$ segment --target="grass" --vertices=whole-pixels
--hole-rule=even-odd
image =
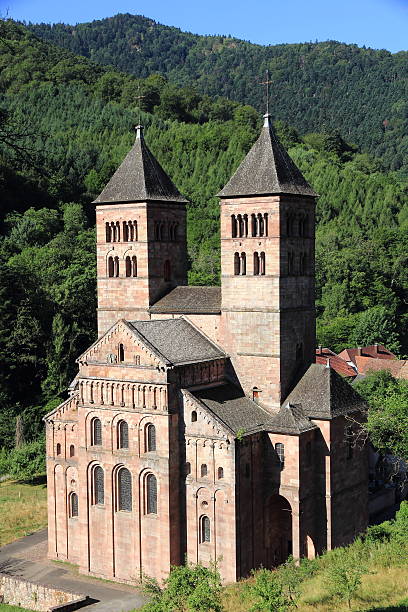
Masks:
[[[0,602],[0,612],[31,612],[31,611],[25,608],[17,607],[19,606],[14,606],[6,604],[1,604]]]
[[[369,574],[363,577],[362,584],[352,605],[352,611],[357,612],[408,612],[408,567],[376,568],[372,567]],[[307,579],[302,586],[302,594],[295,612],[345,612],[349,610],[347,603],[341,602],[335,598],[331,598],[327,591],[324,578],[320,573],[315,577]],[[244,580],[236,584],[228,586],[224,591],[223,604],[225,612],[248,612],[250,605],[248,601],[243,598],[243,591],[248,580]]]
[[[47,525],[47,492],[46,488],[45,477],[39,477],[31,482],[21,481],[8,481],[0,483],[0,546],[3,546],[19,538],[29,534]]]

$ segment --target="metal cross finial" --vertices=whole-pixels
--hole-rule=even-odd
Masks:
[[[271,82],[273,81],[269,80],[269,70],[266,70],[266,81],[260,83],[261,85],[265,85],[266,89],[266,114],[269,114],[269,85],[273,83]]]
[[[139,81],[138,88],[138,94],[135,99],[139,102],[139,113],[138,120],[139,126],[141,123],[141,100],[146,97],[143,95],[141,95],[141,88],[140,83]]]

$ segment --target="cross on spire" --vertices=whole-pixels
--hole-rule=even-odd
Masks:
[[[141,95],[141,88],[140,83],[139,81],[138,88],[138,95],[134,98],[138,101],[139,113],[138,120],[138,124],[141,125],[141,100],[146,97],[143,95]]]
[[[273,83],[272,82],[269,78],[269,71],[267,68],[266,73],[266,80],[258,84],[265,85],[266,103],[266,114],[269,115],[269,85]]]

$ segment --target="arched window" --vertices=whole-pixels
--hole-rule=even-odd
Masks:
[[[132,270],[131,269],[131,260],[130,256],[126,256],[125,261],[125,271],[126,277],[130,277],[131,275]]]
[[[69,495],[69,517],[71,518],[78,517],[78,496],[75,492],[71,492]]]
[[[253,212],[251,215],[251,232],[253,237],[257,236],[257,221],[256,216]]]
[[[120,362],[124,362],[125,358],[125,353],[124,346],[121,342],[118,347],[118,361]]]
[[[275,446],[275,450],[277,454],[281,469],[283,469],[285,460],[284,449],[284,444],[282,443],[276,443]]]
[[[149,474],[146,478],[146,514],[157,514],[157,479],[153,474]]]
[[[124,449],[128,449],[129,447],[129,431],[127,422],[123,420],[120,420],[118,424],[118,448]]]
[[[248,215],[246,214],[243,215],[244,229],[244,237],[247,237],[248,235]]]
[[[253,261],[253,265],[254,275],[259,275],[260,271],[260,261],[258,252],[254,252]]]
[[[242,275],[246,275],[246,253],[242,252],[241,255],[241,273]]]
[[[240,213],[237,217],[238,229],[238,233],[239,237],[243,237],[244,235],[244,222],[243,218],[241,214]]]
[[[237,236],[237,222],[236,217],[235,215],[231,215],[231,234],[232,238],[238,237]]]
[[[56,453],[57,455],[61,455],[61,444],[59,443],[57,443],[56,448]]]
[[[294,273],[294,253],[292,252],[288,252],[288,275],[293,275]]]
[[[146,425],[146,452],[152,452],[156,451],[156,429],[154,425],[150,423],[150,424]]]
[[[126,221],[123,221],[122,228],[123,226],[123,241],[126,242],[130,239],[129,238],[130,229]]]
[[[202,464],[201,467],[201,477],[206,477],[208,472],[207,466],[206,464]]]
[[[264,236],[268,236],[268,213],[265,213],[264,216]]]
[[[205,515],[200,517],[200,543],[210,542],[211,540],[210,520],[207,515],[206,517]]]
[[[93,504],[104,504],[104,472],[101,466],[96,466],[93,471]]]
[[[265,275],[265,253],[263,252],[261,252],[260,257],[260,273],[261,275]]]
[[[129,470],[125,468],[121,468],[118,472],[117,479],[118,509],[121,511],[125,511],[132,512],[132,479],[131,474]]]
[[[120,225],[119,221],[117,222],[116,223],[116,236],[118,243],[120,240]]]
[[[224,472],[223,467],[219,467],[218,470],[218,479],[223,479],[224,477]]]
[[[197,420],[197,413],[196,411],[192,411],[191,416],[191,422],[196,422]]]
[[[114,277],[114,261],[113,257],[109,257],[108,260],[108,276],[110,277]]]
[[[186,462],[185,467],[185,474],[186,476],[190,474],[191,472],[191,466],[190,462]]]
[[[240,256],[238,252],[237,251],[234,255],[234,275],[239,275],[240,273]]]
[[[74,445],[70,445],[69,450],[69,455],[70,457],[74,457],[75,455],[75,447]]]
[[[132,271],[131,273],[132,277],[137,277],[137,258],[136,256],[132,256],[132,264],[131,269],[132,267]]]
[[[110,226],[111,230],[111,237],[113,242],[115,242],[117,241],[116,230],[116,226],[114,222],[111,222]]]
[[[263,217],[261,213],[258,213],[258,235],[260,236],[264,236],[264,222]]]
[[[165,260],[164,265],[164,280],[165,282],[169,282],[171,278],[171,269],[170,262],[169,260]]]
[[[105,223],[106,238],[106,242],[111,242],[112,240],[112,236],[110,223],[108,222]]]
[[[94,445],[102,445],[102,426],[101,422],[99,418],[94,418],[91,422],[91,444]]]
[[[114,258],[114,275],[115,277],[119,277],[119,258],[120,257],[116,256]]]

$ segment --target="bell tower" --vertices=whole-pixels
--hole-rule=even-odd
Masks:
[[[219,194],[221,207],[222,345],[231,357],[232,364],[246,394],[268,409],[277,410],[315,357],[314,257],[315,193],[306,181],[279,141],[274,131],[270,115],[266,113],[261,135],[228,183]]]
[[[142,126],[137,126],[135,143],[104,189],[94,202],[96,206],[97,252],[98,336],[102,334],[119,319],[140,320],[149,319],[149,307],[176,285],[187,285],[186,214],[186,199],[182,196],[148,148],[144,139]]]

